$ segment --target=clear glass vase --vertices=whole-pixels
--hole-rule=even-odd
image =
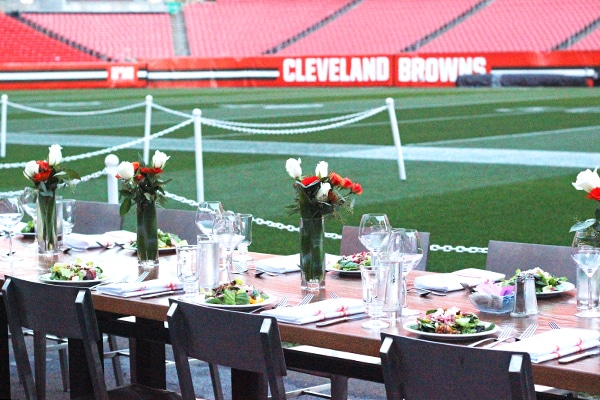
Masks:
[[[137,254],[138,258],[139,272],[144,272],[148,270],[149,274],[146,280],[158,278],[158,268],[159,264],[158,255],[158,235],[156,209],[156,204],[153,202],[140,202],[136,204],[137,230]]]
[[[299,227],[300,233],[300,249],[301,289],[309,291],[318,291],[325,288],[325,267],[324,234],[324,218],[319,218],[311,219],[301,218]]]
[[[45,192],[39,191],[37,198],[36,236],[38,247],[38,254],[48,256],[52,256],[58,253],[57,217],[57,204],[55,191],[47,191]]]

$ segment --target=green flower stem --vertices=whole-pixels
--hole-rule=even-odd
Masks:
[[[43,253],[57,251],[56,212],[56,196],[54,191],[38,192],[38,194],[38,200],[37,204],[38,210],[38,214],[36,224],[36,231],[39,251]]]
[[[300,222],[300,239],[301,241],[300,264],[303,283],[309,283],[321,285],[324,280],[325,274],[324,228],[324,218],[307,219],[303,217]]]
[[[156,204],[153,202],[138,202],[136,207],[137,225],[137,252],[139,261],[150,261],[158,259],[158,232],[157,227]]]

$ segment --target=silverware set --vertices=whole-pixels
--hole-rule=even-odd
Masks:
[[[470,344],[469,347],[476,347],[491,340],[493,342],[481,347],[487,349],[492,348],[501,343],[505,342],[510,339],[514,339],[516,341],[520,341],[530,337],[536,332],[538,325],[539,324],[533,323],[526,328],[519,336],[512,336],[510,335],[514,327],[514,324],[505,324],[497,338],[489,338],[483,339],[477,342]]]
[[[126,283],[131,281],[129,280],[130,276],[128,275],[124,275],[120,280],[107,282],[103,282],[89,287],[90,290],[94,290],[98,288],[100,286],[104,286],[109,284],[118,283]],[[144,271],[134,280],[130,282],[141,282],[149,275],[149,271]]]

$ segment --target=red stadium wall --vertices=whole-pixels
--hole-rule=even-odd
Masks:
[[[226,58],[212,59],[178,58],[159,60],[147,60],[134,63],[98,63],[0,64],[0,90],[18,89],[114,88],[135,87],[165,88],[170,87],[332,87],[361,86],[454,87],[459,76],[483,75],[503,73],[562,74],[588,77],[591,86],[600,71],[600,52],[574,52],[523,53],[423,54],[414,53],[391,56],[345,56]]]

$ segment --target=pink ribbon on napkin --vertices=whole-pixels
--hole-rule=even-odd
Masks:
[[[547,331],[533,336],[522,341],[505,344],[496,347],[497,350],[521,351],[529,353],[533,363],[539,363],[550,360],[555,359],[587,349],[595,347],[600,345],[600,332],[586,329],[568,328]]]
[[[114,283],[101,286],[96,289],[100,293],[121,297],[132,297],[161,292],[166,291],[178,290],[183,288],[183,284],[177,280],[154,279],[152,280],[142,282],[120,283]]]
[[[266,315],[276,317],[279,321],[294,324],[303,324],[315,322],[327,319],[339,317],[365,312],[365,307],[361,299],[338,298],[340,299],[330,299],[301,306],[289,307],[284,307],[261,312],[262,315]]]

